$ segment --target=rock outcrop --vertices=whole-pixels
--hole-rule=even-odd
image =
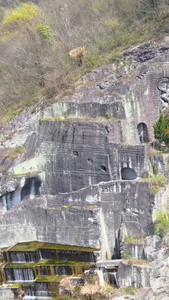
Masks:
[[[0,168],[1,172],[0,191],[0,248],[11,246],[17,242],[23,242],[35,240],[88,247],[97,247],[100,251],[100,258],[109,259],[121,257],[121,243],[120,238],[122,227],[124,235],[129,235],[139,238],[143,238],[154,233],[153,221],[155,212],[164,209],[167,204],[168,185],[154,194],[151,189],[151,182],[147,180],[148,174],[153,172],[155,164],[159,173],[168,177],[168,154],[157,153],[152,147],[153,137],[153,128],[161,112],[165,108],[168,101],[169,55],[169,39],[165,38],[161,43],[151,43],[127,50],[123,53],[125,63],[119,67],[113,64],[101,68],[87,75],[79,82],[73,95],[63,97],[60,101],[45,108],[39,108],[38,104],[17,116],[0,130],[1,137],[0,152]],[[145,271],[145,275],[140,279],[148,278],[144,285],[140,280],[140,286],[151,286],[151,280],[148,275],[150,270],[145,267],[140,271],[139,267],[131,267],[131,278]],[[129,271],[124,263],[122,273],[126,278],[125,271],[129,275]],[[121,276],[119,285],[123,285],[125,280]]]

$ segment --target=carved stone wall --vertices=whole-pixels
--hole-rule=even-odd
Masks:
[[[1,186],[0,247],[8,246],[16,242],[23,241],[38,240],[75,245],[88,246],[101,246],[103,257],[119,257],[119,233],[120,227],[123,223],[132,236],[144,236],[152,232],[152,216],[156,202],[160,210],[161,195],[157,201],[150,192],[149,182],[140,178],[145,174],[153,170],[149,160],[147,140],[140,144],[138,124],[145,124],[149,141],[153,141],[153,126],[156,122],[163,107],[164,95],[168,88],[167,83],[160,78],[168,78],[169,45],[164,42],[161,46],[152,43],[125,51],[123,55],[132,61],[117,69],[115,65],[106,66],[84,76],[81,86],[77,86],[74,95],[63,97],[61,101],[47,108],[41,109],[36,105],[27,112],[23,112],[0,130],[1,140],[0,148]],[[7,207],[7,213],[3,209],[4,201],[2,197],[9,197],[12,193],[16,195],[20,191],[20,201],[13,201],[14,206]],[[14,159],[5,155],[6,148],[16,148],[24,145],[24,152]],[[37,179],[35,186],[35,192],[31,194],[33,178]],[[161,171],[165,169],[161,162]],[[154,158],[152,164],[157,163]]]
[[[1,240],[1,245],[4,247],[19,242],[34,240],[82,246],[101,247],[102,251],[102,257],[116,258],[120,256],[119,241],[120,228],[123,223],[132,236],[141,237],[152,233],[152,220],[153,198],[149,191],[149,182],[117,181],[112,181],[107,183],[102,183],[85,188],[75,192],[67,193],[60,193],[56,195],[46,195],[30,199],[26,198],[20,204],[16,205],[5,214],[0,216]]]

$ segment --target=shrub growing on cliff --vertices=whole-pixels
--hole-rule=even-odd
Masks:
[[[151,192],[153,193],[157,192],[160,188],[165,186],[167,181],[166,177],[162,175],[156,175],[154,176],[150,175],[148,179],[150,181],[152,185]]]
[[[167,145],[169,145],[169,117],[164,117],[162,113],[159,118],[159,119],[154,127],[154,134],[155,138],[159,140],[160,142],[164,142]]]
[[[156,176],[158,173],[158,167],[159,166],[155,165],[153,167],[153,172]]]
[[[166,234],[169,229],[169,212],[168,210],[165,214],[163,211],[159,211],[156,217],[155,228],[155,233],[161,236],[162,237]]]

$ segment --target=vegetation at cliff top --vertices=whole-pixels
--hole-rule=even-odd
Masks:
[[[124,238],[124,242],[127,243],[140,244],[144,243],[144,238],[139,238],[131,236],[127,236]]]
[[[160,211],[158,212],[156,216],[155,227],[155,233],[161,236],[161,237],[165,236],[165,235],[169,230],[169,211],[167,210],[166,212]]]
[[[111,62],[118,63],[124,61],[120,55],[121,51],[131,46],[143,43],[152,39],[158,39],[167,34],[169,23],[169,8],[167,0],[78,0],[80,1],[72,0],[43,0],[33,1],[37,4],[27,1],[5,1],[0,0],[0,70],[1,74],[0,79],[0,126],[36,101],[42,100],[44,104],[56,101],[57,95],[67,92],[72,92],[74,84],[80,77],[95,68]],[[81,47],[85,49],[82,66],[79,68],[79,62],[73,57],[69,55],[73,49],[77,49]]]
[[[141,259],[130,257],[126,259],[127,264],[132,265],[145,265],[150,263],[146,260],[142,259]]]

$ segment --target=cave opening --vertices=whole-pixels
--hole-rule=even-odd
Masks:
[[[137,175],[134,169],[127,167],[121,169],[121,174],[122,180],[133,180],[137,178]]]
[[[146,124],[144,123],[139,123],[137,127],[137,129],[139,137],[140,143],[149,142],[148,129]]]

